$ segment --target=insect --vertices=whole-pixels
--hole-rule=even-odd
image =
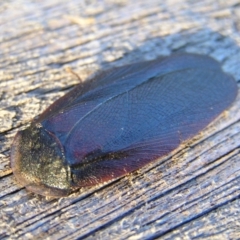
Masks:
[[[30,191],[43,195],[56,197],[67,196],[73,189],[91,186],[120,177],[134,171],[174,150],[182,142],[192,137],[204,128],[233,102],[237,94],[237,86],[235,80],[230,76],[223,72],[219,63],[210,57],[192,54],[180,54],[151,61],[137,63],[117,68],[101,74],[91,80],[81,83],[46,109],[43,113],[33,120],[28,128],[17,133],[11,149],[11,166],[18,181]]]

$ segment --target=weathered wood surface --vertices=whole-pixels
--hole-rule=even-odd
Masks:
[[[66,198],[55,200],[37,196],[30,193],[16,183],[10,167],[9,150],[14,134],[57,98],[67,92],[78,80],[66,71],[66,67],[70,67],[85,79],[99,69],[104,70],[113,66],[155,58],[162,55],[167,55],[177,51],[185,51],[211,55],[223,64],[225,71],[230,72],[239,82],[240,76],[240,0],[219,1],[214,0],[192,1],[169,0],[165,1],[156,0],[122,1],[118,0],[94,1],[89,2],[73,0],[69,1],[60,0],[24,1],[0,1],[0,165],[0,239],[82,239],[150,239],[154,237],[165,239],[191,239],[195,238],[218,239],[240,239],[240,94],[232,107],[215,122],[188,144],[184,144],[173,153],[133,174],[110,183],[76,192]]]

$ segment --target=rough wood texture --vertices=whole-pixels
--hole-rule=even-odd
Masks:
[[[148,166],[136,173],[104,185],[76,192],[67,198],[56,200],[43,198],[30,193],[16,183],[10,167],[9,158],[9,150],[14,134],[57,98],[67,92],[78,80],[66,71],[66,67],[70,67],[84,79],[95,73],[97,69],[104,70],[113,66],[150,59],[178,51],[185,51],[211,55],[223,64],[225,71],[231,73],[239,82],[240,76],[240,37],[239,32],[240,24],[240,0],[218,0],[190,1],[170,0],[164,1],[156,0],[122,1],[118,0],[94,1],[87,3],[83,1],[45,0],[40,1],[32,0],[0,1],[0,165],[0,239],[69,239],[150,239],[154,237],[165,239],[240,239],[240,95],[231,108],[209,127],[188,144],[183,145],[170,155]]]

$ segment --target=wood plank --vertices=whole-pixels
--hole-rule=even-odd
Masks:
[[[163,1],[152,0],[126,1],[114,0],[84,2],[75,0],[65,1],[61,0],[25,1],[17,0],[13,2],[5,1],[0,2],[0,160],[0,239],[90,239],[150,239],[158,237],[164,239],[190,239],[195,238],[218,239],[240,239],[240,229],[240,95],[229,110],[191,141],[182,145],[171,154],[126,177],[88,189],[82,189],[73,193],[69,197],[56,200],[38,196],[28,192],[16,183],[10,167],[9,150],[14,136],[19,129],[25,128],[30,120],[42,111],[51,103],[78,83],[78,79],[67,72],[65,68],[70,67],[84,79],[90,78],[98,70],[104,70],[129,63],[153,59],[159,56],[165,56],[175,52],[190,52],[210,55],[222,63],[225,71],[233,75],[238,82],[240,78],[239,58],[240,30],[240,6],[237,0],[222,1],[204,0],[199,2],[172,0]]]

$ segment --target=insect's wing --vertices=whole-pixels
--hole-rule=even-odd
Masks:
[[[106,72],[104,72],[97,76],[93,79],[85,83],[87,87],[84,85],[83,90],[79,92],[78,97],[77,95],[71,103],[70,107],[81,102],[95,99],[99,99],[99,96],[102,95],[101,101],[110,98],[127,91],[132,88],[154,77],[157,77],[168,74],[172,72],[178,71],[190,68],[206,69],[213,70],[220,70],[221,68],[218,62],[211,58],[206,56],[191,54],[178,54],[170,57],[157,59],[152,61],[144,62],[137,63],[116,68]]]
[[[106,101],[76,124],[73,131],[71,131],[65,143],[66,156],[75,172],[75,178],[83,185],[93,184],[120,176],[137,169],[159,157],[163,156],[173,150],[182,142],[190,138],[200,131],[230,105],[236,96],[236,84],[233,79],[221,71],[194,68],[191,68],[169,73],[159,77],[154,77],[130,90],[118,95],[113,98]]]
[[[219,64],[211,58],[205,56],[190,54],[181,54],[179,55],[175,55],[171,57],[158,59],[153,61],[138,63],[117,68],[99,75],[88,82],[81,83],[72,90],[49,107],[44,113],[40,115],[37,121],[41,123],[47,129],[63,139],[66,137],[79,120],[83,118],[99,106],[121,94],[123,94],[154,77],[165,75],[169,73],[190,68],[221,70]]]

